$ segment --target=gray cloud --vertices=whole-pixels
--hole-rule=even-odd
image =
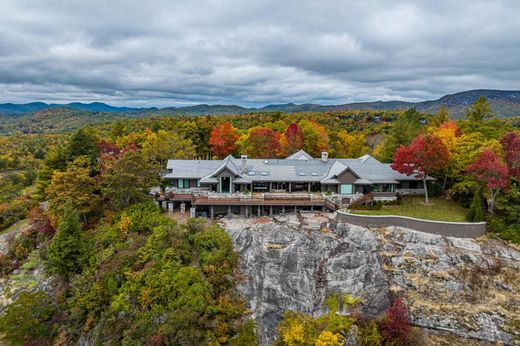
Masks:
[[[518,89],[520,53],[520,1],[350,1],[342,0],[320,1],[250,1],[226,0],[191,1],[22,0],[2,0],[0,15],[0,102],[49,101],[53,102],[86,101],[103,101],[118,105],[178,105],[205,102],[250,105],[285,102],[337,103],[397,99],[414,101],[439,97],[447,93],[479,88]]]

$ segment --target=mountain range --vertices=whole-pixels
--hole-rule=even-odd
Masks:
[[[240,114],[268,112],[282,112],[286,113],[307,112],[321,112],[343,110],[396,110],[414,108],[421,112],[434,113],[443,106],[447,107],[451,116],[456,117],[463,116],[465,108],[472,104],[481,96],[485,96],[490,103],[493,111],[500,117],[506,117],[520,115],[520,90],[501,90],[480,89],[461,92],[444,96],[436,100],[416,102],[395,101],[358,102],[338,105],[302,104],[287,103],[270,105],[259,108],[248,108],[235,105],[211,105],[203,104],[181,107],[149,108],[116,107],[101,102],[87,103],[76,102],[67,104],[49,104],[41,102],[36,102],[24,104],[16,104],[10,103],[0,104],[0,114],[16,116],[47,109],[64,109],[83,110],[92,112],[115,113],[122,113],[130,115],[143,116],[168,115],[186,115],[190,116],[209,115]]]

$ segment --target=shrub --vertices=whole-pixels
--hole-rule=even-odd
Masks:
[[[485,215],[484,206],[484,202],[482,197],[482,193],[480,189],[479,189],[475,191],[473,198],[470,205],[470,210],[467,216],[468,221],[473,222],[479,222],[484,221]]]
[[[52,301],[48,294],[42,291],[30,292],[24,290],[13,303],[7,306],[4,314],[0,316],[0,337],[10,345],[26,345],[30,344],[41,345],[50,345],[53,334],[52,323],[52,318],[56,311],[52,305]]]
[[[5,276],[11,273],[14,269],[14,264],[12,259],[7,256],[3,254],[0,254],[0,276]]]
[[[360,326],[357,330],[356,336],[359,343],[363,346],[381,346],[383,342],[383,337],[380,332],[377,323],[373,321],[372,321]]]
[[[382,334],[386,340],[390,342],[397,341],[401,343],[401,344],[405,344],[407,340],[409,332],[411,328],[408,314],[408,310],[405,304],[400,298],[394,300],[393,304],[385,311],[385,314],[381,322],[381,326]]]

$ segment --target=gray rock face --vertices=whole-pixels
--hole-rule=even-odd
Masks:
[[[520,315],[520,279],[517,271],[520,266],[520,252],[497,242],[490,241],[478,243],[474,240],[449,238],[403,229],[388,229],[372,230],[348,224],[330,222],[333,215],[309,214],[281,216],[275,218],[237,219],[224,219],[220,222],[233,240],[241,259],[240,268],[245,277],[239,289],[248,302],[257,324],[257,333],[262,343],[269,346],[276,338],[277,326],[285,310],[303,311],[316,317],[326,313],[325,299],[333,293],[347,293],[363,300],[360,310],[365,314],[377,316],[387,308],[394,296],[403,297],[407,303],[413,323],[425,329],[454,334],[461,337],[478,339],[489,342],[512,343],[518,331],[507,326]]]

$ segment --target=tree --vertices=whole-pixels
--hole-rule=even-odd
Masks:
[[[438,127],[444,123],[448,122],[450,119],[448,110],[446,106],[442,106],[434,115],[429,123],[430,126],[436,128],[434,127]]]
[[[192,159],[196,157],[195,147],[191,141],[182,137],[176,132],[170,132],[163,130],[159,130],[156,132],[146,131],[146,138],[142,144],[142,151],[144,158],[152,162],[154,162],[164,167],[168,159]]]
[[[368,153],[368,148],[366,144],[366,136],[361,133],[355,134],[353,135],[342,129],[337,135],[337,140],[333,144],[334,152],[334,156],[338,158],[352,158],[359,157],[363,155]]]
[[[480,96],[478,100],[472,105],[467,109],[465,111],[465,116],[470,122],[477,123],[481,122],[487,119],[495,117],[495,113],[492,113],[490,104],[484,96]]]
[[[235,151],[236,147],[236,142],[239,137],[235,129],[231,123],[228,121],[214,127],[210,137],[209,142],[212,151],[218,158],[222,159]]]
[[[67,147],[66,152],[68,160],[73,160],[80,156],[87,156],[93,164],[99,156],[99,149],[98,145],[99,139],[97,133],[94,128],[88,126],[79,129],[74,132],[71,136]]]
[[[263,127],[254,127],[249,130],[247,135],[241,142],[242,152],[250,157],[259,158],[271,158],[279,153],[280,149],[280,134],[269,128]]]
[[[484,221],[485,214],[481,189],[477,189],[474,194],[473,198],[470,205],[470,210],[468,216],[468,221],[473,222],[479,222]]]
[[[299,126],[295,123],[291,123],[286,129],[283,135],[280,139],[281,150],[283,151],[283,155],[288,156],[294,153],[303,148],[304,144],[304,136]]]
[[[439,138],[429,135],[416,138],[409,146],[401,145],[395,154],[393,162],[391,165],[392,168],[403,174],[415,176],[423,181],[425,193],[425,203],[429,204],[428,196],[427,179],[430,174],[434,174],[442,172],[445,168],[449,161],[449,154],[446,147]]]
[[[321,125],[320,125],[314,121],[310,121],[305,119],[299,122],[299,126],[303,134],[304,140],[304,150],[312,156],[315,157],[320,157],[322,151],[328,151],[329,140],[329,136],[327,130]]]
[[[450,173],[452,169],[452,164],[453,160],[451,160],[455,151],[456,150],[461,132],[456,122],[452,120],[445,122],[435,128],[430,128],[430,133],[440,139],[446,147],[450,156],[450,161],[447,166],[444,177],[443,185],[442,189],[445,190],[447,178]]]
[[[420,113],[412,108],[400,114],[392,125],[388,134],[380,145],[376,148],[375,153],[377,158],[385,162],[390,161],[396,152],[400,145],[409,145],[414,138],[418,135],[421,124],[420,123]]]
[[[493,216],[494,212],[494,202],[497,194],[502,190],[506,188],[509,184],[508,168],[500,159],[496,153],[491,150],[485,148],[478,156],[475,162],[467,167],[467,172],[475,177],[476,180],[484,184],[489,190],[488,210]]]
[[[79,215],[72,204],[69,201],[65,206],[63,216],[59,221],[57,230],[50,244],[48,251],[48,264],[51,272],[58,274],[67,279],[70,274],[81,272],[81,265],[85,255],[86,251],[84,235],[79,219]]]
[[[140,201],[147,197],[150,188],[159,185],[159,173],[162,167],[156,164],[144,159],[142,154],[134,147],[130,147],[125,150],[116,158],[106,157],[102,158],[101,173],[101,193],[108,202],[108,206],[113,209],[118,210]]]
[[[52,318],[56,311],[52,304],[50,296],[43,291],[39,290],[34,292],[22,291],[15,301],[7,306],[4,312],[0,317],[0,339],[11,345],[50,345],[53,335],[52,322]]]
[[[99,181],[97,176],[91,176],[91,167],[88,157],[79,157],[69,165],[68,169],[63,172],[56,171],[53,175],[51,182],[46,191],[49,204],[49,210],[54,217],[62,216],[66,202],[70,202],[73,206],[80,214],[84,222],[87,223],[87,216],[99,208],[101,197],[99,191]]]
[[[504,151],[504,158],[509,170],[509,175],[516,178],[516,179],[520,179],[520,137],[516,131],[510,131],[501,139],[501,143]]]
[[[37,194],[40,199],[44,199],[46,196],[46,190],[51,181],[53,173],[56,171],[62,171],[66,169],[67,165],[67,155],[64,147],[60,144],[58,144],[48,152],[44,159],[41,167],[38,172],[37,187]]]

